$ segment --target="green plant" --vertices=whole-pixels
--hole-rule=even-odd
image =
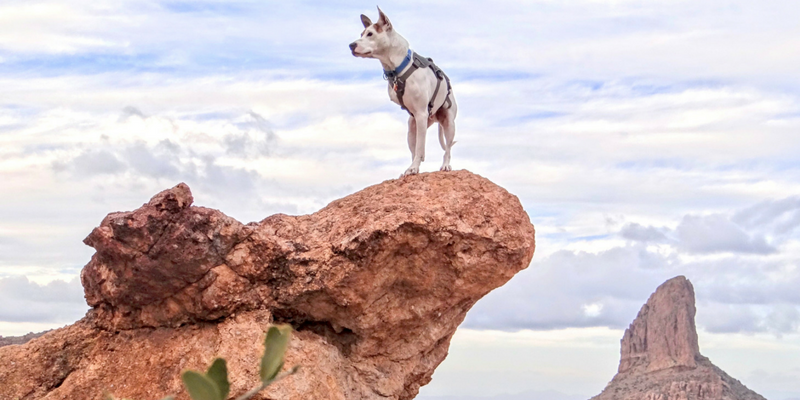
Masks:
[[[183,383],[193,400],[223,400],[227,399],[230,387],[227,374],[226,360],[217,357],[212,363],[205,374],[196,371],[190,370],[183,372],[182,377]]]
[[[299,366],[295,366],[288,372],[281,374],[284,363],[284,355],[291,337],[292,328],[289,324],[269,327],[264,342],[265,350],[260,362],[260,369],[259,376],[262,383],[234,400],[247,400],[273,383],[285,377],[295,373],[299,370]],[[192,400],[226,400],[230,391],[226,361],[222,358],[216,358],[205,373],[192,370],[187,370],[182,373],[182,380]],[[172,395],[161,400],[173,400]],[[107,400],[114,400],[112,396],[107,395]]]

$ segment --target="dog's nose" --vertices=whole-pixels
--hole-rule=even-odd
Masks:
[[[350,44],[349,47],[351,51],[354,51],[357,46],[357,43],[354,42]]]

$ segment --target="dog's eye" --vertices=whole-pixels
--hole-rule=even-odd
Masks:
[[[368,32],[367,36],[369,37],[373,35],[372,32]]]

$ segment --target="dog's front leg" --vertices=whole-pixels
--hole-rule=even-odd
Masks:
[[[409,116],[408,123],[408,136],[407,138],[408,142],[408,146],[411,153],[412,163],[415,157],[416,145],[416,134],[417,136],[415,120],[413,116]]]
[[[427,122],[428,114],[426,108],[425,111],[419,111],[413,114],[414,124],[415,130],[416,132],[414,149],[412,153],[412,165],[404,172],[403,176],[418,174],[420,165],[424,157],[425,149],[425,137],[427,129]]]

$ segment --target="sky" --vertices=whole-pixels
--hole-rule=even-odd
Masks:
[[[686,275],[695,285],[701,352],[724,370],[770,400],[800,399],[800,86],[800,3],[793,1],[572,0],[408,1],[379,4],[416,52],[432,58],[450,76],[459,108],[452,165],[489,178],[518,196],[537,230],[537,250],[530,267],[479,302],[456,334],[448,357],[421,393],[420,399],[511,399],[513,393],[528,393],[528,398],[585,399],[600,392],[616,371],[621,334],[656,287],[673,276]],[[16,335],[62,326],[81,318],[87,309],[78,275],[94,251],[80,242],[109,212],[135,209],[157,192],[183,181],[191,186],[197,205],[217,208],[245,223],[276,213],[307,214],[364,187],[399,176],[411,162],[406,142],[406,113],[389,101],[378,61],[353,58],[347,46],[361,34],[360,13],[377,20],[376,4],[357,1],[5,1],[0,7],[0,335]],[[432,129],[423,171],[437,171],[441,153]]]

